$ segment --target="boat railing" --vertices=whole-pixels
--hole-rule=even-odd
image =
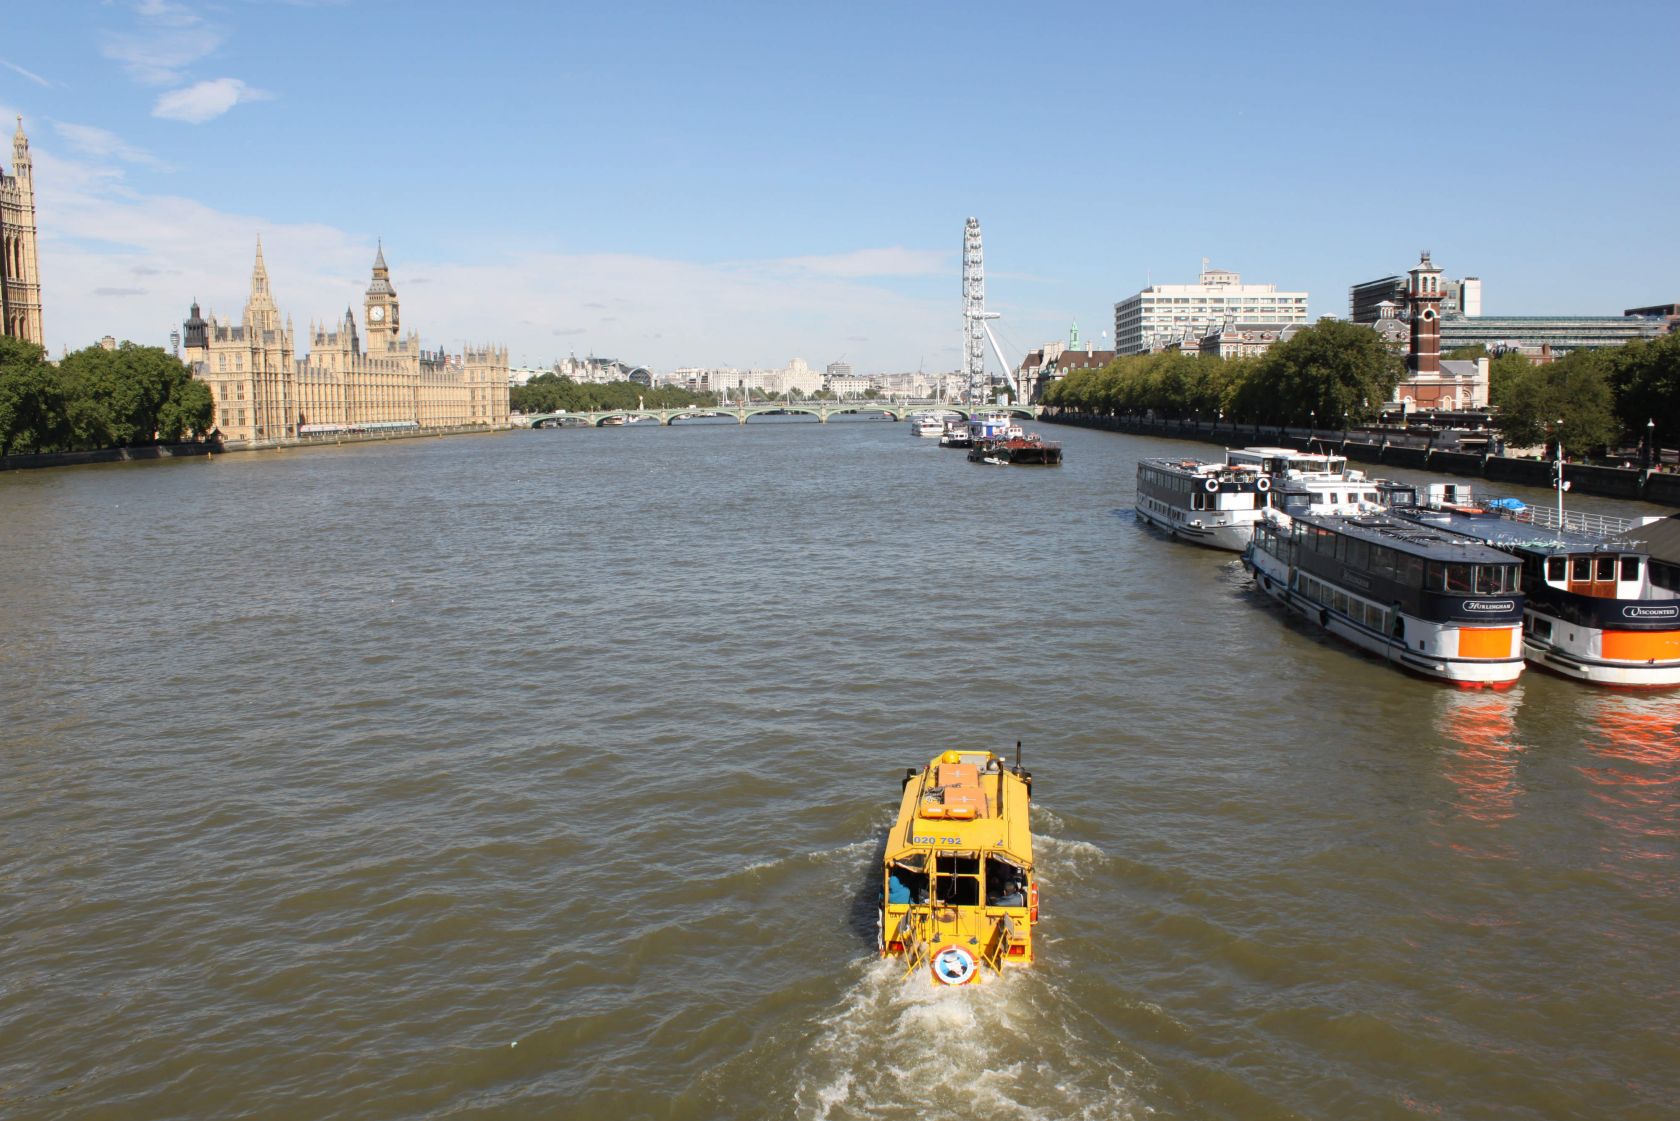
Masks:
[[[1564,511],[1561,518],[1556,510],[1546,506],[1527,505],[1520,509],[1499,508],[1501,515],[1511,521],[1547,529],[1572,531],[1602,538],[1608,538],[1624,534],[1639,524],[1637,520],[1608,515],[1569,510]]]

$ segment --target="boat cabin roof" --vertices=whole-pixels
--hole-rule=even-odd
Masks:
[[[1449,531],[1387,514],[1371,514],[1356,516],[1319,515],[1305,513],[1294,516],[1295,525],[1317,527],[1432,560],[1453,563],[1489,564],[1515,564],[1518,560],[1508,553]]]
[[[1645,549],[1636,541],[1615,542],[1575,530],[1548,527],[1510,520],[1492,511],[1476,512],[1430,508],[1418,508],[1405,514],[1406,519],[1479,540],[1502,550],[1515,550],[1546,555],[1592,553],[1644,555]]]
[[[988,751],[945,751],[905,785],[897,821],[887,841],[886,861],[894,864],[930,851],[994,853],[1030,866],[1032,849],[1028,816],[1029,794],[1024,780],[1009,770],[998,755]]]

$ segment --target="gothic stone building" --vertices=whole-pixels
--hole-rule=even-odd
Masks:
[[[20,115],[13,141],[13,166],[11,175],[5,175],[0,168],[0,334],[25,340],[44,347],[40,286],[37,261],[37,234],[31,158]]]
[[[400,336],[400,306],[380,247],[363,304],[368,340],[365,352],[350,308],[339,323],[309,327],[307,357],[296,356],[294,328],[289,316],[283,321],[271,292],[259,239],[249,297],[240,325],[202,316],[196,301],[184,326],[185,358],[196,376],[210,387],[215,403],[215,422],[225,440],[282,440],[347,430],[409,429],[467,425],[506,427],[509,413],[507,350],[498,347],[466,348],[458,355],[422,350],[417,333]]]

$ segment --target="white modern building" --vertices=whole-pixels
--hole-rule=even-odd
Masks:
[[[1115,353],[1122,356],[1150,352],[1187,337],[1198,338],[1229,321],[1306,325],[1308,292],[1279,291],[1274,284],[1243,284],[1237,272],[1204,268],[1196,285],[1153,285],[1115,305]]]

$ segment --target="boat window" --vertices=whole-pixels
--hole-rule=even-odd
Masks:
[[[1616,565],[1616,558],[1612,556],[1598,556],[1596,560],[1595,581],[1611,581],[1615,579]]]
[[[980,862],[973,854],[947,854],[941,853],[936,856],[934,876],[934,897],[936,902],[959,906],[977,906],[980,902]]]
[[[1026,906],[1027,877],[1023,869],[1012,863],[995,856],[989,856],[985,863],[985,894],[987,904],[991,906],[1017,907]]]
[[[1310,502],[1314,505],[1323,505],[1327,504],[1329,500],[1327,495],[1321,492],[1315,492],[1311,495]]]
[[[1591,558],[1586,556],[1576,556],[1570,558],[1570,581],[1575,582],[1586,582],[1591,580]]]
[[[1346,560],[1350,566],[1362,569],[1368,568],[1370,563],[1370,547],[1367,542],[1348,538]]]
[[[1463,563],[1450,563],[1445,566],[1445,587],[1450,592],[1468,592],[1472,591],[1471,566]]]
[[[1640,579],[1640,558],[1633,556],[1623,556],[1621,560],[1621,580],[1626,581],[1636,581]]]
[[[1517,566],[1499,565],[1477,565],[1476,570],[1476,592],[1480,594],[1499,595],[1512,593],[1516,590],[1517,580]]]
[[[1561,556],[1553,556],[1546,559],[1546,580],[1556,582],[1564,582],[1566,578],[1566,559]]]
[[[1680,592],[1680,566],[1664,563],[1652,563],[1649,569],[1652,584],[1656,587],[1671,591]]]
[[[1423,559],[1413,554],[1404,554],[1400,561],[1401,570],[1399,574],[1402,583],[1409,587],[1420,588],[1425,586],[1424,579],[1425,566]]]

